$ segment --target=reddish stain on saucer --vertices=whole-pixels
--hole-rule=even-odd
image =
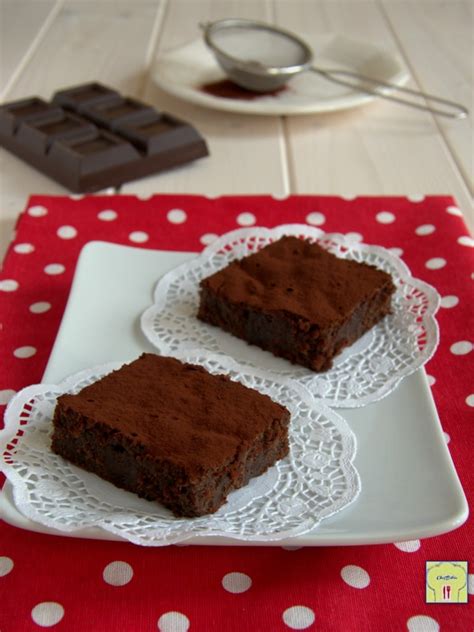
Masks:
[[[244,100],[255,100],[263,97],[274,96],[286,90],[285,86],[279,88],[275,90],[263,93],[254,92],[241,87],[227,79],[205,84],[200,87],[200,90],[210,95],[225,98]]]

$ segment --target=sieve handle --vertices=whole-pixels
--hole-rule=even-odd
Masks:
[[[316,67],[311,67],[308,69],[314,72],[333,82],[373,95],[411,107],[430,112],[445,117],[457,119],[465,119],[469,114],[469,110],[462,105],[455,102],[422,92],[372,78],[361,74],[343,70],[337,70],[323,69]],[[401,98],[385,92],[381,88],[386,88],[393,92],[399,92],[413,96],[433,103],[442,105],[447,107],[443,109],[425,104],[416,102],[415,100]],[[362,86],[354,81],[346,80],[340,77],[347,77],[365,82],[374,85],[374,88]]]

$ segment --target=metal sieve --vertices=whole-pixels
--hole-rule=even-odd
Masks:
[[[405,105],[446,117],[459,119],[467,117],[469,113],[465,107],[452,101],[408,88],[399,86],[354,72],[336,69],[324,69],[313,65],[313,52],[306,42],[291,32],[262,22],[237,18],[229,18],[200,25],[206,45],[212,50],[219,64],[230,79],[240,86],[251,91],[263,93],[273,91],[285,85],[290,78],[308,70],[317,73],[328,80],[347,87]],[[393,93],[401,93],[436,104],[436,107],[397,96]]]

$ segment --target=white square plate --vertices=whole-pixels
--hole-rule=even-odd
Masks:
[[[277,545],[310,546],[372,544],[401,541],[429,537],[453,530],[468,518],[468,506],[448,450],[424,371],[420,370],[402,382],[395,392],[378,402],[360,409],[337,409],[348,422],[357,437],[358,451],[355,463],[362,481],[362,490],[356,502],[344,511],[326,520],[312,532],[289,540],[274,542],[245,542],[215,537],[199,537],[189,540],[186,544],[227,545]],[[155,283],[160,276],[195,255],[190,253],[146,250],[100,242],[89,242],[81,253],[66,310],[43,379],[43,383],[56,383],[82,369],[114,361],[130,361],[144,351],[154,351],[141,333],[139,321],[142,313],[150,304]],[[98,529],[86,529],[69,535],[46,527],[22,516],[15,506],[11,486],[7,482],[0,497],[0,514],[6,522],[33,531],[92,538],[116,540],[120,538]]]

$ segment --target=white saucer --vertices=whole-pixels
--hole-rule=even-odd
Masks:
[[[152,74],[155,83],[163,90],[179,98],[205,107],[234,112],[265,115],[281,115],[319,113],[340,110],[362,105],[377,98],[354,89],[333,83],[312,72],[305,72],[291,79],[285,89],[272,95],[261,96],[248,100],[215,96],[202,90],[202,86],[224,79],[225,75],[200,37],[185,45],[165,52],[155,62]],[[406,83],[408,75],[395,55],[372,44],[348,38],[342,35],[326,34],[305,38],[314,51],[316,65],[323,69],[336,69],[356,72],[398,85]]]

